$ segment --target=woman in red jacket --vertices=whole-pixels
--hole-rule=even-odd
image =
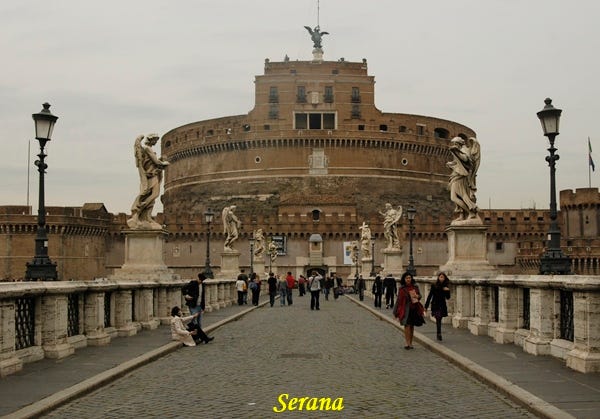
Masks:
[[[424,309],[420,301],[421,297],[421,293],[412,276],[409,272],[405,272],[402,276],[400,281],[401,287],[398,293],[397,310],[394,314],[404,327],[404,332],[406,344],[405,349],[415,349],[412,345],[415,325],[418,327],[424,324]]]

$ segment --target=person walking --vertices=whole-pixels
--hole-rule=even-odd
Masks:
[[[306,283],[307,281],[304,275],[301,274],[299,277],[298,282],[299,296],[301,296],[305,295],[306,291]]]
[[[414,326],[418,327],[424,324],[424,309],[420,301],[421,297],[421,293],[412,276],[409,272],[405,272],[402,276],[400,281],[401,287],[398,293],[398,297],[394,312],[394,315],[404,327],[404,333],[406,345],[404,348],[408,350],[414,348],[412,344],[414,333]]]
[[[442,318],[448,316],[446,300],[450,299],[449,279],[444,272],[440,272],[435,283],[431,285],[431,288],[425,303],[425,311],[426,313],[431,302],[431,313],[436,320],[437,341],[442,341],[442,335],[441,330],[442,322]]]
[[[386,310],[394,306],[394,300],[397,293],[397,287],[395,278],[389,272],[383,280],[383,290],[385,294],[386,306]]]
[[[205,273],[199,273],[196,280],[192,280],[186,285],[184,293],[184,298],[189,309],[192,315],[198,313],[198,314],[193,321],[200,327],[201,323],[201,315],[205,308],[205,298],[203,282],[206,278]]]
[[[270,306],[273,308],[278,288],[278,281],[273,272],[270,272],[267,280],[268,286],[269,298]]]
[[[333,272],[331,272],[330,275],[325,278],[324,287],[324,292],[325,300],[328,300],[329,295],[333,287],[334,281]]]
[[[359,300],[362,301],[364,300],[364,292],[366,289],[366,284],[362,274],[360,274],[357,280],[357,291],[359,295]]]
[[[319,303],[319,298],[321,291],[321,283],[322,277],[317,271],[313,271],[311,276],[308,281],[308,288],[311,294],[311,302],[310,304],[311,310],[320,310]]]
[[[258,306],[259,299],[261,287],[261,283],[259,275],[255,272],[251,274],[249,287],[252,293],[252,303],[254,306]]]
[[[241,269],[239,274],[237,278],[236,287],[238,294],[238,305],[247,304],[247,295],[248,281],[248,277],[245,273],[245,269]],[[240,282],[240,280],[243,281],[243,286]]]
[[[245,280],[243,279],[241,274],[239,274],[236,283],[237,297],[237,301],[238,305],[243,305],[244,303],[244,293],[247,289],[247,285]]]
[[[292,305],[293,301],[293,291],[296,281],[294,277],[291,272],[288,271],[285,279],[287,284],[287,295],[286,293],[287,301],[288,305]]]
[[[383,283],[379,274],[375,278],[372,288],[372,293],[374,296],[374,304],[375,308],[381,308],[382,304],[383,284]]]
[[[279,293],[280,297],[280,306],[285,306],[286,302],[286,298],[288,290],[288,285],[286,279],[278,276],[277,281],[277,289]]]

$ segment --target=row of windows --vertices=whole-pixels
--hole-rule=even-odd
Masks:
[[[317,130],[321,129],[332,130],[337,129],[337,114],[333,112],[298,112],[294,114],[294,129],[302,129]],[[434,128],[434,135],[436,139],[448,139],[450,135],[449,131],[443,128]],[[278,104],[271,104],[269,114],[269,119],[278,119],[279,115]],[[416,135],[423,136],[428,134],[425,130],[426,125],[417,124],[416,129]],[[379,132],[391,132],[387,124],[379,124]],[[404,124],[397,127],[399,133],[408,133],[409,129]],[[210,137],[216,134],[215,129],[207,129],[203,136]],[[250,124],[242,124],[242,132],[249,132],[253,129]],[[233,128],[224,128],[222,132],[229,136],[233,133]],[[356,128],[360,131],[366,131],[366,124],[358,124]],[[356,114],[360,118],[360,111],[358,108],[353,114],[353,120]],[[270,124],[264,124],[263,129],[270,130]],[[167,141],[164,146],[171,147],[171,141]],[[200,134],[197,130],[195,138],[200,138]],[[465,135],[461,133],[459,137],[466,139]],[[187,133],[184,139],[188,138]],[[179,139],[180,138],[176,138],[176,143]]]
[[[306,90],[305,86],[298,86],[297,89],[296,99],[297,103],[307,103],[308,99]],[[333,86],[325,86],[323,94],[323,101],[326,103],[334,103],[334,97]],[[269,103],[279,103],[279,97],[278,88],[275,86],[271,86],[269,93]],[[350,97],[352,103],[361,103],[360,91],[358,87],[352,87],[351,94],[351,99]],[[313,92],[313,96],[311,98],[311,103],[318,103],[319,101],[318,92]]]

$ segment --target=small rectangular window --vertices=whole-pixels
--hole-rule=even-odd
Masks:
[[[502,242],[496,242],[495,245],[496,251],[503,251],[504,249],[504,243]]]
[[[305,86],[298,86],[297,89],[297,102],[300,103],[306,103],[306,93]]]
[[[379,126],[379,130],[383,132],[387,131],[388,130],[388,126],[384,124],[382,124]]]
[[[325,86],[324,97],[324,102],[327,103],[332,103],[333,101],[333,87],[331,86]]]
[[[352,87],[351,100],[354,103],[358,103],[361,101],[360,98],[360,91],[358,87]]]
[[[354,118],[360,118],[361,116],[360,109],[359,105],[355,104],[353,106],[352,104],[351,117]]]
[[[425,135],[425,125],[417,124],[417,135],[421,136]]]
[[[360,131],[364,131],[365,129],[365,125],[361,124],[359,125],[358,126],[358,130]]]
[[[278,89],[276,86],[272,86],[270,87],[269,96],[269,102],[274,103],[278,102]]]

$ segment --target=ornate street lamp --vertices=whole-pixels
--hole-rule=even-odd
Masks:
[[[50,103],[44,103],[43,108],[40,112],[32,115],[35,124],[36,138],[39,142],[40,146],[39,160],[35,160],[35,164],[38,168],[39,176],[38,223],[35,241],[35,255],[33,261],[26,264],[26,270],[25,279],[30,281],[41,280],[57,280],[57,274],[56,263],[53,263],[48,256],[48,241],[46,229],[46,219],[44,179],[45,172],[48,167],[44,160],[47,155],[44,152],[45,145],[51,138],[54,126],[58,118],[49,111]]]
[[[375,239],[377,239],[373,236],[369,239],[371,239],[371,251],[372,267],[371,271],[370,276],[374,278],[376,276],[375,267],[375,255],[374,251],[375,247]]]
[[[206,257],[204,273],[207,278],[213,279],[214,277],[210,264],[210,242],[211,228],[210,226],[213,220],[214,216],[214,211],[213,213],[209,207],[204,213],[205,221],[207,225],[207,238],[206,253]]]
[[[540,274],[571,274],[571,263],[570,258],[563,253],[560,247],[560,230],[558,226],[557,219],[556,184],[555,180],[556,162],[560,156],[554,153],[557,149],[554,146],[555,137],[559,134],[559,123],[562,110],[553,107],[551,98],[547,98],[543,109],[536,114],[541,122],[544,134],[548,138],[550,143],[549,154],[546,158],[550,168],[550,215],[551,221],[548,233],[546,250],[540,259]]]
[[[254,273],[253,268],[254,248],[255,239],[254,236],[254,232],[252,236],[252,237],[249,238],[250,246],[250,274]]]
[[[415,217],[416,213],[416,209],[411,205],[407,210],[407,217],[409,221],[409,263],[407,268],[407,272],[409,272],[414,278],[416,275],[416,270],[414,265],[413,250],[413,232],[415,228],[413,224]]]

